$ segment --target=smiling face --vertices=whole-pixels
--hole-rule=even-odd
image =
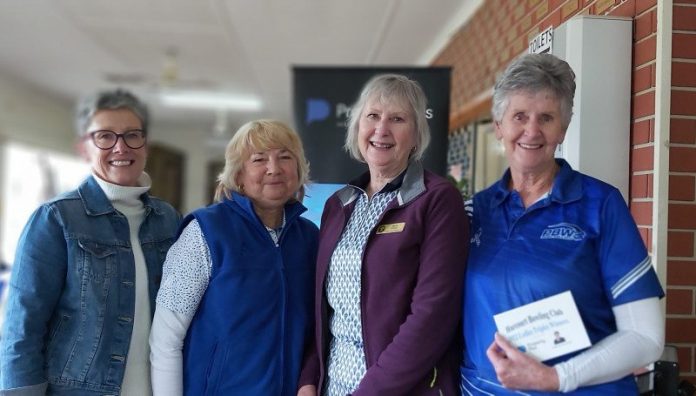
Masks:
[[[289,150],[281,148],[264,150],[254,150],[243,164],[242,169],[237,176],[236,181],[245,195],[250,198],[256,208],[264,210],[269,210],[283,207],[287,201],[292,198],[299,188],[299,178],[296,158]]]
[[[537,92],[531,92],[523,91],[512,93],[508,96],[508,104],[501,121],[495,123],[496,136],[503,144],[505,152],[511,171],[524,174],[541,174],[556,166],[554,155],[557,145],[563,141],[565,134],[562,124],[560,102],[554,93],[549,90],[542,90]]]
[[[364,107],[359,121],[358,132],[358,146],[361,154],[370,169],[371,173],[377,173],[381,175],[393,177],[406,168],[410,154],[416,145],[416,133],[415,118],[409,108],[404,105],[387,101],[383,101],[378,98],[370,98]]]
[[[121,134],[133,130],[142,128],[142,124],[139,118],[131,111],[127,109],[103,109],[95,113],[87,129],[87,133],[80,145],[81,154],[90,164],[94,173],[101,179],[114,184],[125,186],[137,186],[137,181],[144,170],[147,156],[146,146],[136,149],[131,149],[125,144],[124,139],[119,138],[113,148],[105,150],[96,147],[91,137],[91,132],[106,130]]]

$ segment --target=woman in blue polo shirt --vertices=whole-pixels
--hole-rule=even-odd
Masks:
[[[560,392],[585,395],[638,394],[631,374],[634,369],[657,359],[663,350],[664,321],[658,299],[664,295],[636,226],[619,191],[610,185],[575,171],[563,160],[554,158],[554,150],[563,140],[571,118],[575,85],[573,72],[567,63],[549,54],[529,54],[521,57],[509,66],[495,86],[492,109],[496,136],[504,147],[509,168],[500,181],[474,196],[471,247],[465,283],[463,329],[465,349],[461,372],[462,395],[555,394]],[[541,362],[522,352],[496,332],[495,315],[566,291],[571,292],[592,346]]]

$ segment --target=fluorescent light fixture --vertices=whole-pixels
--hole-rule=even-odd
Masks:
[[[251,111],[257,111],[261,109],[261,101],[253,97],[245,97],[221,93],[209,92],[185,92],[163,92],[160,96],[161,101],[165,106],[190,108],[195,109],[211,109],[228,110]]]

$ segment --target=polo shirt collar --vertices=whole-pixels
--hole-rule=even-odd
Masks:
[[[578,200],[582,197],[582,181],[581,174],[573,170],[569,164],[564,159],[556,158],[556,162],[560,168],[554,179],[554,181],[550,196],[551,201],[562,203],[566,203]],[[493,187],[495,191],[492,201],[493,206],[498,206],[504,202],[510,195],[511,191],[508,187],[510,183],[511,174],[509,167],[503,176]]]

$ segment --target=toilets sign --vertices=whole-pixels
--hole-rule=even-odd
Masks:
[[[529,44],[528,52],[537,54],[542,53],[551,53],[552,49],[553,35],[553,27],[549,27],[531,40]]]

